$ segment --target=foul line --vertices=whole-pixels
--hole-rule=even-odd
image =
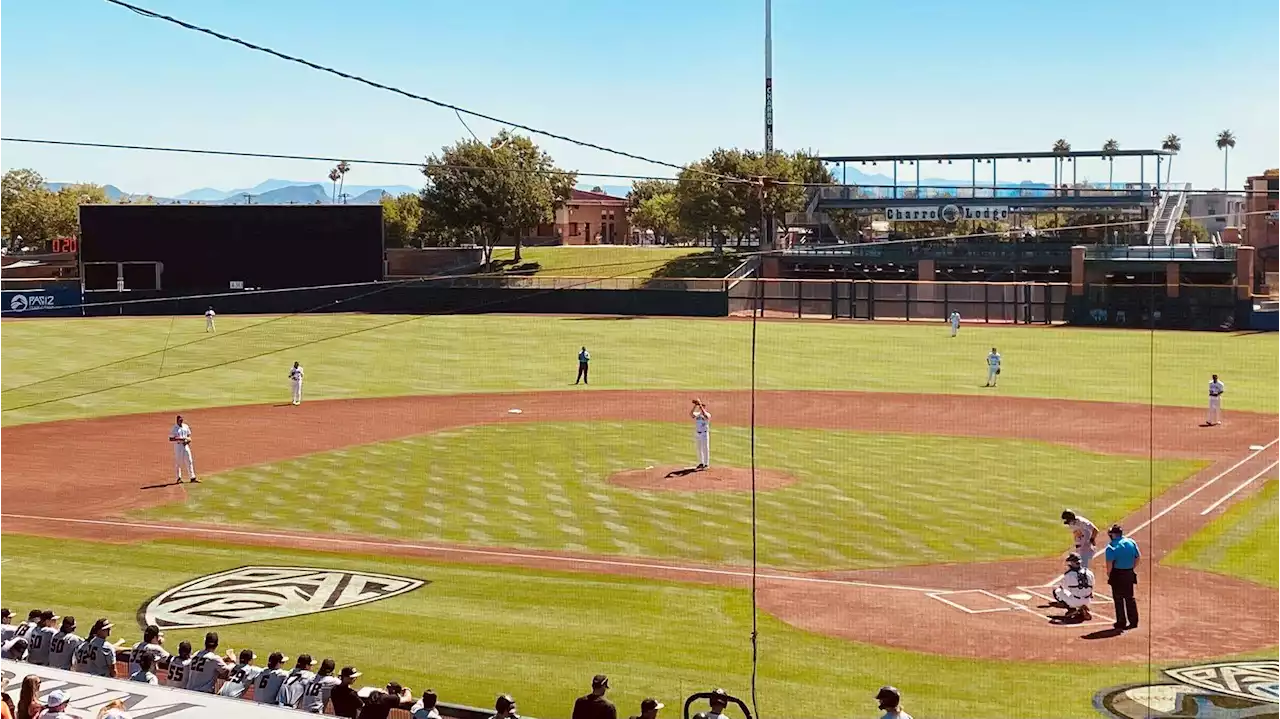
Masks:
[[[1242,490],[1250,484],[1280,465],[1280,460],[1273,462],[1264,469],[1243,482],[1229,492],[1200,513],[1201,516],[1205,516],[1217,508],[1237,493]]]
[[[33,520],[199,534],[212,534],[312,542],[335,541],[345,545],[358,545],[368,547],[410,549],[442,553],[482,556],[622,568],[634,568],[693,574],[734,577],[748,579],[753,576],[750,572],[588,558],[571,557],[549,554],[538,554],[432,545],[376,541],[342,537],[324,537],[264,532],[116,521],[40,516],[3,513],[0,518]],[[813,577],[759,574],[759,579],[907,591],[924,593],[949,591],[937,589]]]
[[[1183,497],[1154,515],[1133,529],[1127,530],[1128,534],[1133,535],[1150,525],[1202,491],[1215,483],[1220,479],[1254,458],[1280,441],[1280,437],[1272,440],[1261,449],[1253,451],[1244,458],[1195,489]]]

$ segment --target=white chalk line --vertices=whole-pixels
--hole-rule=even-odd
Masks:
[[[378,548],[410,549],[441,553],[529,560],[577,565],[643,569],[700,575],[732,577],[750,579],[753,573],[734,570],[690,567],[649,563],[544,554],[407,543],[377,541],[343,537],[317,536],[132,522],[56,517],[3,513],[0,518],[33,520],[197,534],[207,534],[316,542],[327,541],[342,547],[355,545]],[[825,578],[768,574],[756,574],[757,579],[765,580],[834,585],[926,593],[948,591],[938,589]]]
[[[1056,601],[1053,597],[1042,593],[1031,588],[1026,588],[1018,587],[1023,591],[1050,602]],[[1092,615],[1105,623],[1114,623],[1114,617],[1095,611],[1094,612],[1091,606],[1090,610]],[[1112,601],[1110,597],[1095,592],[1094,597],[1103,599],[1106,601]],[[1044,616],[1048,619],[1053,619],[1048,615],[1041,614],[1040,616]],[[1083,624],[1097,623],[1096,621]],[[1074,625],[1065,625],[1069,627]]]
[[[1250,484],[1280,465],[1280,460],[1273,462],[1261,471],[1254,475],[1237,486],[1200,513],[1201,517],[1210,513]]]
[[[972,615],[1008,611],[1012,610],[1008,607],[1003,607],[984,609],[971,609],[963,605],[945,598],[945,595],[950,595],[970,593],[982,593],[991,594],[985,590],[975,589],[967,589],[963,590],[953,590],[941,592],[933,592],[925,595]]]
[[[1280,437],[1269,442],[1260,449],[1252,451],[1244,458],[1179,499],[1134,528],[1127,530],[1130,535],[1135,534],[1150,525],[1202,491],[1215,483],[1220,479],[1254,458],[1270,447],[1280,442]]]

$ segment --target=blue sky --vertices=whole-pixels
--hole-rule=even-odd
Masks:
[[[1125,148],[1154,147],[1171,131],[1185,143],[1174,165],[1174,178],[1210,188],[1223,185],[1223,156],[1212,144],[1217,131],[1230,127],[1240,142],[1230,162],[1230,186],[1278,162],[1278,13],[1276,0],[1138,2],[991,0],[968,4],[942,0],[773,0],[776,146],[842,154],[1037,150],[1064,136],[1078,149],[1097,147],[1112,136]],[[212,2],[137,0],[147,7],[384,82],[503,117],[676,163],[690,162],[717,146],[761,147],[763,0],[538,0],[220,0]],[[451,112],[328,76],[147,18],[98,0],[6,0],[0,42],[0,122],[4,135],[415,161],[466,133]],[[128,191],[172,194],[202,186],[241,188],[271,177],[323,181],[327,165],[22,146],[5,142],[0,150],[3,168],[34,167],[50,180],[110,182]],[[548,140],[543,143],[561,165],[583,171],[664,174],[664,168]],[[421,184],[415,170],[357,165],[348,179],[353,184]],[[1008,179],[1048,179],[1049,165],[1018,174],[1010,166]],[[1105,165],[1081,167],[1081,177],[1106,181]],[[468,120],[483,137],[500,129],[491,122]],[[1117,181],[1138,171],[1116,163]]]

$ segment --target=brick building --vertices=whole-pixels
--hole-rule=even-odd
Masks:
[[[1278,265],[1279,226],[1277,215],[1280,211],[1280,170],[1270,169],[1259,175],[1249,177],[1245,185],[1246,194],[1244,209],[1243,228],[1240,238],[1242,244],[1256,247],[1258,274],[1280,272]]]
[[[591,192],[574,189],[571,197],[564,207],[556,212],[555,231],[563,245],[627,244],[630,239],[630,228],[626,212],[628,204],[627,200],[602,193]]]

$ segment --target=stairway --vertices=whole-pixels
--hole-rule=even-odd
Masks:
[[[1181,186],[1172,186],[1161,193],[1159,200],[1152,213],[1152,217],[1146,232],[1147,244],[1166,246],[1172,245],[1178,222],[1181,218],[1187,201],[1187,192],[1190,188],[1190,184],[1185,184]]]

